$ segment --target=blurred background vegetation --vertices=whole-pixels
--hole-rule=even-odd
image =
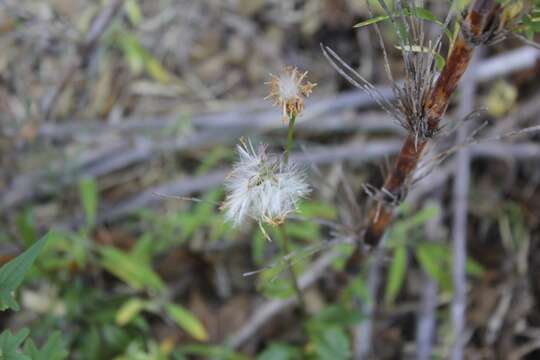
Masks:
[[[320,42],[330,46],[387,95],[389,84],[375,37],[369,28],[353,29],[354,25],[371,17],[363,0],[4,0],[0,2],[0,266],[29,248],[26,259],[38,255],[32,243],[43,247],[15,296],[20,309],[10,301],[12,288],[0,274],[0,304],[11,309],[0,313],[0,359],[350,359],[364,344],[376,359],[416,359],[419,347],[432,348],[433,358],[446,358],[451,342],[452,255],[451,248],[453,161],[452,157],[416,186],[400,211],[382,250],[364,260],[361,273],[349,282],[344,280],[343,265],[352,248],[345,242],[362,224],[369,199],[362,191],[362,183],[380,185],[386,170],[380,166],[397,153],[404,132],[363,93],[350,87],[328,64],[320,52]],[[467,357],[482,359],[534,359],[540,357],[540,262],[535,255],[540,247],[540,147],[538,135],[471,146],[468,242]],[[280,233],[267,229],[273,241],[269,243],[256,224],[247,224],[237,231],[224,222],[218,205],[224,198],[222,183],[234,159],[234,146],[241,135],[282,147],[286,129],[277,110],[264,100],[270,73],[278,73],[286,64],[300,67],[318,85],[299,122],[293,157],[308,166],[314,191],[287,228],[294,249],[293,260],[305,288],[306,308],[296,306],[280,249]],[[472,129],[487,121],[482,133],[492,134],[538,124],[540,67],[540,53],[513,36],[480,52],[470,76],[476,84],[470,110],[457,111],[463,97],[459,90],[446,117],[454,123],[478,109]],[[402,60],[392,45],[396,35],[383,25],[383,34],[389,45],[391,65],[398,79]],[[426,1],[425,8],[441,20],[447,15],[449,2]],[[539,23],[533,11],[525,19],[524,35],[533,40]],[[454,145],[454,134],[448,130],[435,153]],[[35,243],[47,233],[46,242]]]

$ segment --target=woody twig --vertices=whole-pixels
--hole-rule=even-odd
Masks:
[[[439,127],[440,122],[448,107],[449,101],[465,71],[469,65],[475,47],[481,44],[489,42],[495,28],[500,5],[494,0],[475,0],[471,5],[462,25],[462,31],[454,43],[445,65],[436,82],[430,97],[426,104],[427,121],[429,129],[428,133],[434,134]],[[393,208],[406,194],[409,181],[423,154],[424,150],[433,137],[418,138],[414,133],[409,133],[402,146],[398,157],[392,170],[387,177],[384,183],[382,194],[386,194],[369,212],[368,226],[363,237],[365,244],[372,246],[378,245],[392,218]]]

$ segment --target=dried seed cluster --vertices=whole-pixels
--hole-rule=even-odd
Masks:
[[[406,68],[404,83],[401,85],[394,85],[394,92],[397,98],[396,107],[397,112],[396,116],[401,126],[414,135],[418,139],[422,139],[431,138],[439,132],[439,128],[432,129],[428,121],[428,101],[433,91],[437,72],[435,63],[435,59],[433,54],[437,52],[438,48],[430,43],[426,47],[422,47],[418,52],[411,50],[401,50],[408,53],[404,53],[405,63]]]
[[[294,117],[295,118],[302,113],[304,106],[304,101],[311,93],[313,89],[317,84],[306,81],[307,71],[302,73],[295,67],[286,67],[279,76],[272,75],[271,81],[266,84],[270,84],[270,93],[267,98],[271,99],[275,106],[279,106],[282,110],[282,119],[285,122]]]

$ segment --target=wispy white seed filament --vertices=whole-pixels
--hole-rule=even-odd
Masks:
[[[261,145],[256,149],[249,142],[238,145],[237,150],[239,159],[227,179],[225,184],[227,195],[224,206],[226,220],[232,223],[237,228],[249,218],[261,223],[278,224],[284,221],[286,217],[297,209],[298,201],[309,194],[310,188],[306,181],[304,171],[293,162],[284,163],[281,157],[267,153],[266,146]]]

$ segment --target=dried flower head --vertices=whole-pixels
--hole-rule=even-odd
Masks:
[[[274,225],[281,224],[289,213],[296,211],[298,201],[310,193],[310,188],[306,182],[304,172],[293,162],[284,163],[281,157],[267,153],[267,147],[261,144],[256,150],[250,142],[241,141],[237,148],[239,159],[227,179],[225,184],[227,196],[223,207],[226,219],[236,226],[241,225],[247,218],[251,218],[260,223],[266,223]]]
[[[270,84],[270,93],[267,98],[271,99],[274,105],[282,108],[283,117],[282,118],[284,122],[287,122],[290,118],[298,116],[304,109],[304,99],[310,95],[313,89],[317,84],[306,81],[307,72],[300,73],[296,67],[285,67],[279,76],[272,75],[271,81],[266,84]]]

